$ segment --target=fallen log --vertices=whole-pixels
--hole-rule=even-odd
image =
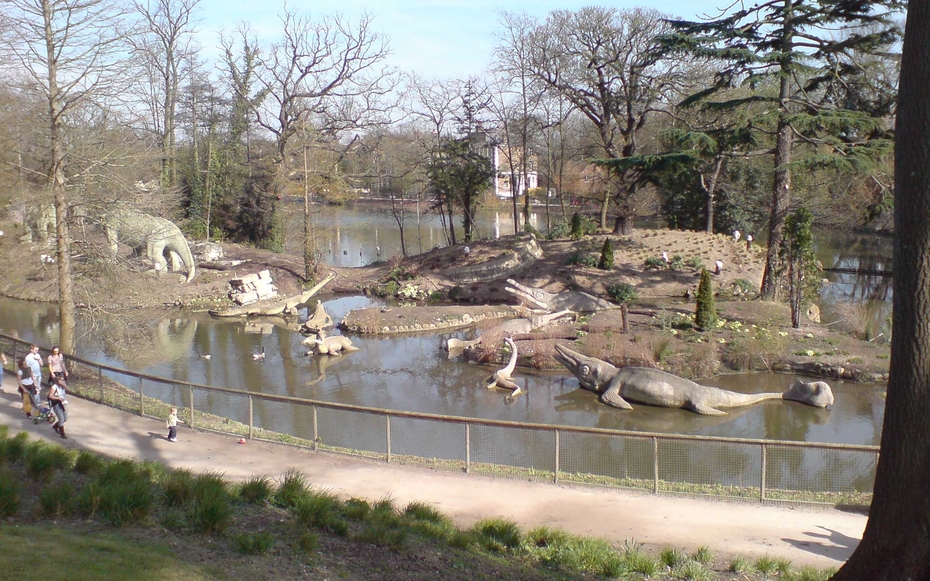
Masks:
[[[303,293],[289,297],[259,303],[255,303],[245,306],[221,310],[209,310],[210,316],[223,317],[264,316],[270,316],[284,314],[294,314],[297,307],[309,301],[311,297],[320,291],[324,286],[335,278],[335,274],[331,274],[319,283]]]

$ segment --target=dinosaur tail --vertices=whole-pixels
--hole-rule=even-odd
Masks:
[[[188,275],[185,282],[191,282],[195,276],[196,268],[195,262],[189,245],[186,240],[182,238],[183,243],[183,247],[178,249],[178,252],[184,264],[188,271]]]

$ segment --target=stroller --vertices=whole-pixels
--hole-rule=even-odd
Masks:
[[[37,408],[37,413],[34,411],[32,419],[34,424],[38,424],[41,421],[46,421],[53,424],[56,420],[56,417],[49,403],[46,402]]]

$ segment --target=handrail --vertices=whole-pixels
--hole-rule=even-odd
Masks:
[[[532,429],[547,431],[606,435],[632,438],[711,442],[734,444],[837,450],[879,453],[879,446],[741,438],[648,432],[589,427],[520,422],[407,411],[322,401],[281,395],[257,393],[249,391],[176,380],[132,371],[66,354],[68,360],[92,367],[145,380],[167,384],[276,402],[406,418],[501,427]],[[32,343],[0,332],[0,337],[25,346]]]

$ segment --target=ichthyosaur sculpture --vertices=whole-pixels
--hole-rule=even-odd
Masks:
[[[620,308],[619,306],[608,301],[580,291],[565,291],[558,293],[553,293],[540,289],[524,285],[512,279],[507,279],[508,285],[504,290],[514,295],[524,304],[534,309],[542,309],[550,312],[568,310],[578,313],[589,313],[603,310]]]
[[[796,381],[785,393],[743,394],[709,386],[705,386],[657,369],[640,367],[630,367],[618,368],[604,361],[584,355],[557,344],[555,359],[578,378],[581,387],[599,394],[601,402],[611,406],[628,410],[633,409],[628,401],[662,407],[679,408],[705,415],[722,415],[726,413],[723,409],[751,405],[762,401],[778,399],[797,401],[811,406],[824,408],[835,403],[831,387],[823,381],[811,382]]]

